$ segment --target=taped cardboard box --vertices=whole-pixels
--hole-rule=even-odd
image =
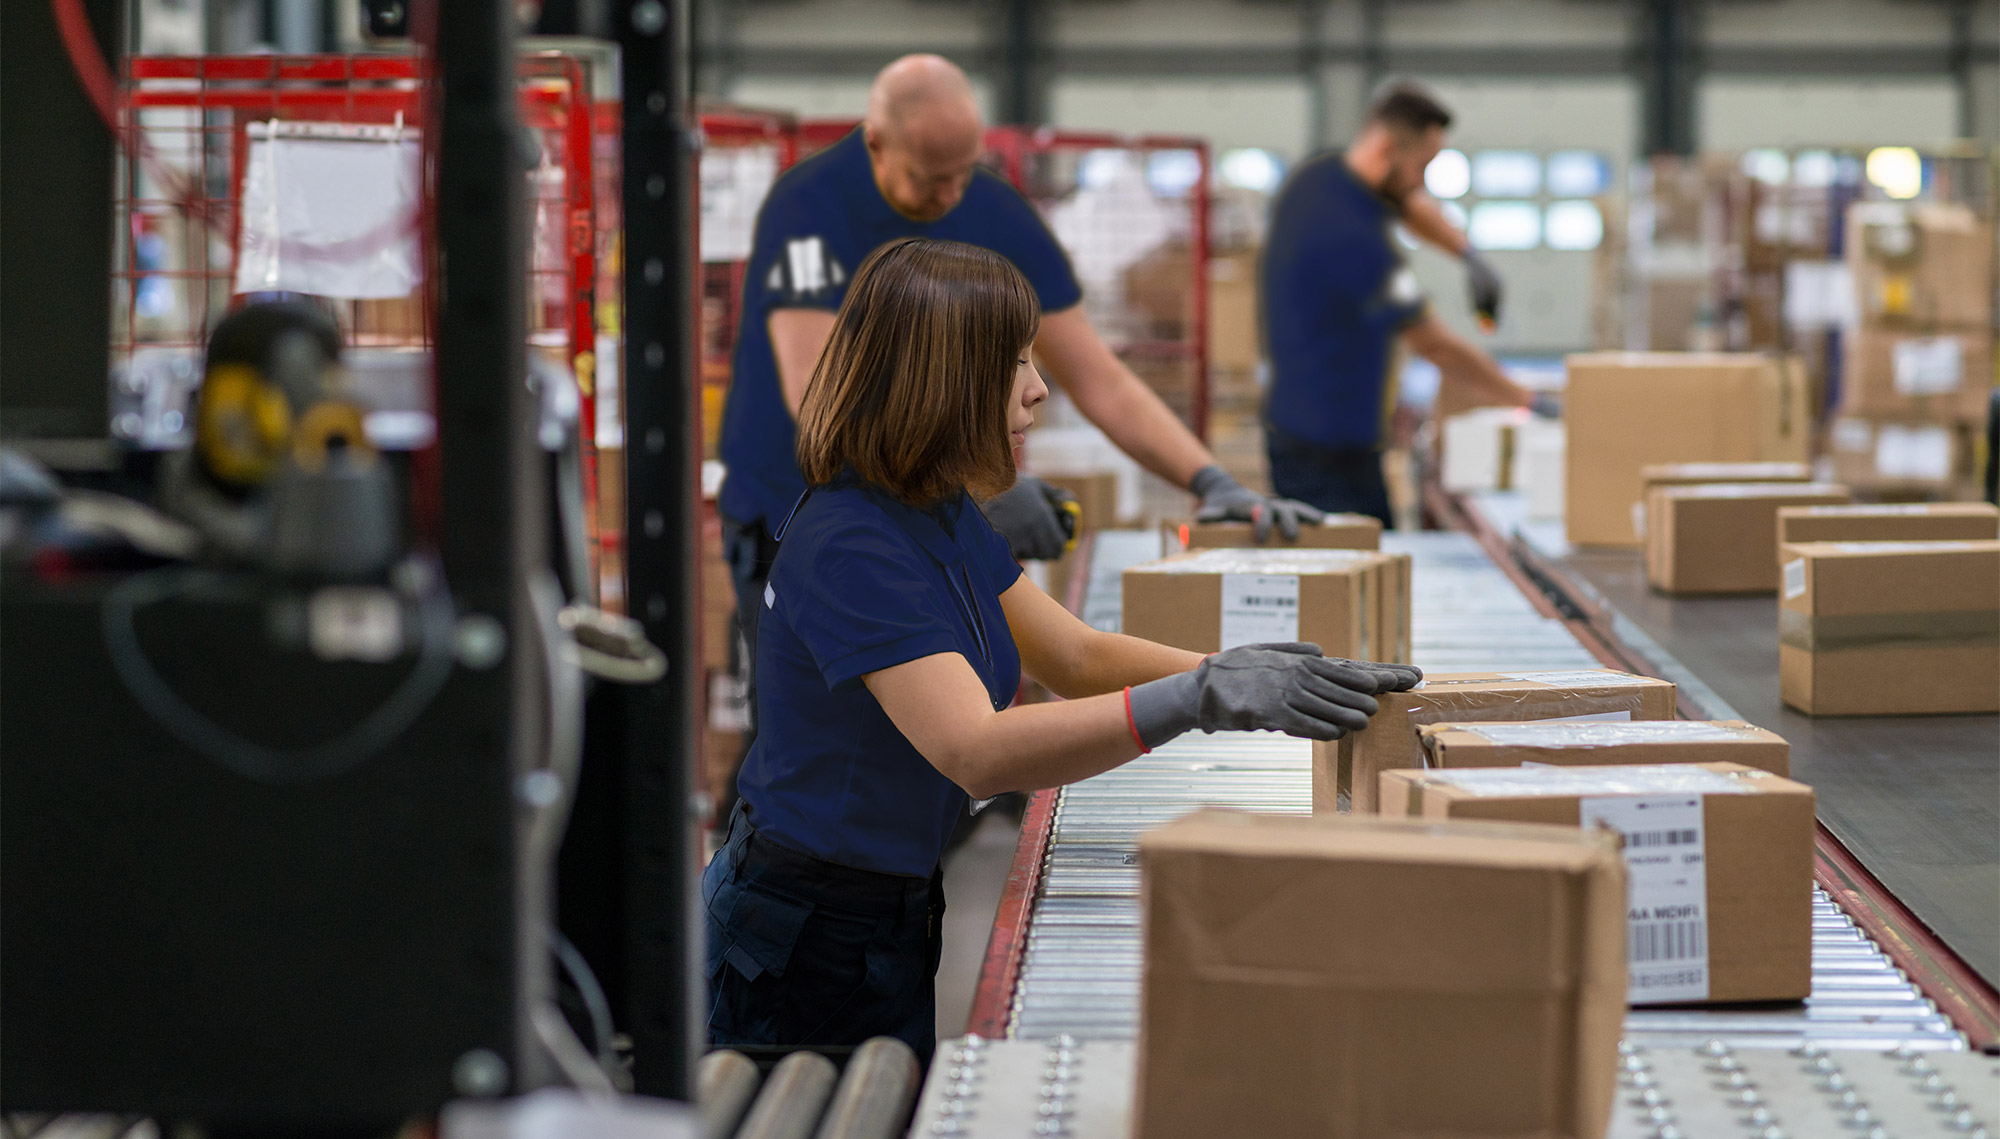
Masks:
[[[1784,546],[1780,608],[1780,691],[1785,704],[1812,715],[1978,714],[2000,711],[2000,540],[1981,541],[1804,543]]]
[[[1811,992],[1811,902],[1816,800],[1811,788],[1755,767],[1727,761],[1696,764],[1387,772],[1382,777],[1385,811],[1428,819],[1480,819],[1611,827],[1622,835],[1629,875],[1628,930],[1631,1004],[1803,1000]]]
[[[1644,491],[1633,517],[1634,528],[1643,544],[1648,532],[1646,506],[1652,491],[1658,487],[1696,485],[1715,483],[1809,483],[1814,481],[1811,465],[1800,462],[1696,462],[1655,464],[1643,468],[1641,475]]]
[[[2000,508],[1988,503],[1930,503],[1922,504],[1873,504],[1785,507],[1779,510],[1777,538],[1780,544],[1832,541],[1929,541],[1984,540],[2000,538]]]
[[[1944,494],[1975,478],[1976,428],[1966,423],[1898,422],[1843,415],[1834,421],[1828,435],[1833,478],[1852,489],[1878,494]]]
[[[1395,651],[1396,634],[1389,618],[1399,575],[1408,562],[1371,551],[1257,548],[1201,550],[1124,570],[1121,630],[1130,635],[1206,654],[1251,643],[1298,641],[1316,642],[1327,655],[1366,659]]]
[[[1992,319],[1994,230],[1968,207],[1960,204],[1877,201],[1849,205],[1846,220],[1845,248],[1861,320],[1868,325],[1929,330],[1988,327]]]
[[[1432,723],[1588,719],[1604,722],[1671,720],[1676,715],[1676,689],[1670,682],[1612,670],[1575,670],[1508,673],[1433,674],[1411,691],[1377,695],[1378,711],[1365,730],[1334,742],[1313,743],[1313,807],[1315,814],[1335,812],[1340,793],[1348,793],[1357,814],[1377,811],[1379,773],[1385,770],[1422,767],[1424,754],[1418,728]]]
[[[1288,539],[1274,527],[1267,541],[1257,542],[1253,524],[1246,522],[1164,522],[1162,529],[1169,551],[1232,548],[1293,548],[1378,550],[1383,526],[1377,518],[1363,514],[1337,513],[1328,515],[1320,523],[1302,523],[1297,539]]]
[[[1636,547],[1641,544],[1636,516],[1644,507],[1643,470],[1650,465],[1675,462],[1808,461],[1812,423],[1804,368],[1799,360],[1752,353],[1584,353],[1569,356],[1565,411],[1567,425],[1565,518],[1568,541],[1579,546]]]
[[[1844,331],[1840,409],[1847,414],[1944,422],[1957,421],[1983,423],[1994,386],[1992,330],[1985,328],[1914,333],[1862,326]]]
[[[1649,492],[1646,565],[1649,584],[1663,592],[1680,595],[1775,593],[1779,585],[1776,515],[1784,507],[1845,504],[1852,500],[1848,488],[1835,484],[1723,484],[1660,486]]]
[[[1605,766],[1734,762],[1782,776],[1789,775],[1789,744],[1779,735],[1743,721],[1697,721],[1675,720],[1617,722],[1544,720],[1533,722],[1437,723],[1419,727],[1424,770],[1535,766]],[[1393,799],[1384,793],[1384,813],[1395,813]]]
[[[1144,952],[1134,1136],[1138,1139],[1211,1139],[1232,1136],[1386,1139],[1420,1136],[1600,1137],[1608,1125],[1625,1003],[1625,869],[1613,835],[1572,827],[1291,817],[1204,810],[1146,834],[1140,841]]]

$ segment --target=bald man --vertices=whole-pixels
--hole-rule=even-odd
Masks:
[[[961,69],[937,55],[913,55],[893,62],[876,77],[864,126],[779,177],[758,214],[745,284],[733,379],[722,425],[721,452],[728,471],[720,502],[743,630],[754,650],[756,619],[778,531],[806,488],[794,460],[795,424],[804,389],[828,336],[852,273],[875,248],[909,234],[965,242],[1000,252],[1021,271],[1040,298],[1043,315],[1034,351],[1044,373],[1064,387],[1080,411],[1145,468],[1196,495],[1203,519],[1235,518],[1295,535],[1301,519],[1318,520],[1317,510],[1250,492],[1226,473],[1188,429],[1103,343],[1080,308],[1081,291],[1065,254],[1036,211],[1005,181],[979,165],[985,127],[972,89]],[[1016,488],[985,504],[988,516],[1021,559],[1052,558],[1061,554],[1065,537],[1057,512],[1062,492],[1025,476]]]

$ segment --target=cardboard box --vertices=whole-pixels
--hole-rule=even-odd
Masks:
[[[1785,704],[1812,715],[1888,715],[1938,713],[1989,713],[2000,711],[2000,540],[1924,542],[1831,542],[1785,545],[1780,608],[1780,692]]]
[[[1852,500],[1846,487],[1833,484],[1744,484],[1725,483],[1657,487],[1650,491],[1647,514],[1646,557],[1647,579],[1654,588],[1673,595],[1775,593],[1778,587],[1777,514],[1784,507],[1845,504]]]
[[[1037,474],[1043,481],[1067,491],[1077,499],[1081,511],[1078,523],[1078,534],[1116,527],[1119,518],[1117,474],[1111,470],[1085,473]]]
[[[1286,539],[1274,526],[1268,541],[1260,544],[1255,539],[1253,524],[1246,522],[1193,522],[1163,523],[1163,531],[1169,551],[1232,548],[1297,548],[1379,550],[1382,525],[1374,516],[1339,513],[1326,516],[1322,523],[1302,523],[1297,540]]]
[[[1566,428],[1560,421],[1534,419],[1515,428],[1511,484],[1525,496],[1528,516],[1533,519],[1560,519],[1564,512],[1564,470],[1566,459]]]
[[[1519,408],[1489,407],[1474,409],[1443,420],[1440,429],[1441,468],[1440,479],[1443,489],[1452,493],[1463,493],[1514,489],[1514,471],[1518,428],[1531,417],[1526,410]]]
[[[1336,811],[1338,793],[1350,792],[1353,812],[1372,813],[1377,809],[1378,775],[1383,770],[1423,767],[1423,751],[1418,729],[1425,724],[1449,722],[1522,721],[1593,718],[1604,721],[1673,719],[1676,713],[1675,686],[1669,682],[1612,670],[1577,670],[1506,673],[1433,674],[1411,691],[1378,695],[1378,711],[1365,730],[1334,742],[1313,743],[1313,809],[1316,814]]]
[[[1813,481],[1812,466],[1802,462],[1692,462],[1648,465],[1641,472],[1644,491],[1633,517],[1634,527],[1643,546],[1647,533],[1647,514],[1645,505],[1654,489],[1663,486],[1682,486],[1718,483],[1809,483]]]
[[[1304,641],[1317,643],[1326,655],[1370,660],[1378,648],[1382,619],[1378,616],[1386,557],[1365,551],[1284,549],[1218,549],[1186,553],[1124,570],[1121,630],[1129,635],[1206,654],[1249,643]]]
[[[1565,414],[1568,430],[1566,461],[1566,531],[1569,542],[1582,546],[1636,547],[1641,543],[1634,517],[1644,499],[1643,470],[1652,464],[1705,461],[1807,461],[1812,421],[1806,400],[1807,380],[1799,361],[1753,354],[1591,353],[1569,356]]]
[[[1829,432],[1829,453],[1833,478],[1856,490],[1879,494],[1940,495],[1954,493],[1961,485],[1975,480],[1976,428],[1970,423],[1894,422],[1847,415],[1835,420]]]
[[[1843,331],[1843,361],[1839,409],[1846,414],[1943,422],[1984,422],[1994,385],[1991,329],[1914,333],[1862,326]]]
[[[1857,305],[1863,323],[1923,330],[1990,327],[1993,320],[1993,229],[1968,207],[1956,204],[1873,201],[1851,204],[1847,210],[1845,244],[1847,262],[1853,273]]]
[[[1834,541],[1926,541],[1985,540],[2000,538],[2000,509],[1989,503],[1938,503],[1930,504],[1875,504],[1785,507],[1779,510],[1777,538],[1780,544]]]
[[[1258,303],[1258,259],[1255,252],[1213,257],[1208,263],[1208,359],[1211,367],[1242,373],[1253,372],[1262,360],[1260,313]]]
[[[1698,764],[1389,772],[1382,776],[1385,811],[1429,819],[1482,819],[1594,826],[1603,823],[1622,833],[1629,874],[1630,1003],[1634,1004],[1803,1000],[1811,991],[1811,906],[1816,797],[1809,787],[1757,768],[1729,761]]]
[[[1608,1125],[1625,1003],[1625,869],[1612,834],[1546,825],[1311,818],[1202,810],[1140,839],[1144,953],[1134,1135],[1138,1139],[1213,1139],[1223,1136],[1401,1139],[1418,1136],[1600,1137]]]
[[[1781,776],[1789,776],[1789,745],[1781,736],[1743,721],[1697,721],[1675,720],[1613,722],[1546,721],[1424,724],[1418,729],[1423,751],[1423,768],[1430,771],[1472,768],[1517,767],[1529,764],[1552,766],[1614,766],[1733,762]],[[1384,813],[1395,813],[1393,797],[1382,794]]]

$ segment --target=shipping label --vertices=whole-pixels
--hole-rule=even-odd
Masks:
[[[1956,338],[1950,336],[1900,341],[1893,346],[1893,365],[1894,387],[1899,394],[1913,396],[1945,394],[1957,391],[1963,381],[1965,371],[1961,344]]]
[[[1788,600],[1795,599],[1805,594],[1807,587],[1806,564],[1804,558],[1787,561],[1783,567],[1783,597]]]
[[[1629,879],[1628,906],[1629,1002],[1636,1004],[1705,1000],[1709,996],[1703,796],[1696,794],[1587,797],[1579,801],[1580,826],[1608,826],[1622,834]]]
[[[1265,642],[1296,642],[1299,638],[1299,576],[1293,575],[1242,574],[1224,573],[1221,578],[1220,650]]]

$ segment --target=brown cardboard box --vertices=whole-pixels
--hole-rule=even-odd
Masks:
[[[1933,203],[1914,204],[1880,201],[1852,204],[1847,210],[1845,248],[1855,282],[1856,297],[1863,323],[1925,329],[1989,327],[1993,318],[1993,229],[1964,205]]]
[[[1163,530],[1169,549],[1252,548],[1258,547],[1378,550],[1383,527],[1379,520],[1369,515],[1340,513],[1328,515],[1320,524],[1302,523],[1297,540],[1287,539],[1274,527],[1267,543],[1257,543],[1253,525],[1247,522],[1194,522],[1164,523]]]
[[[1140,841],[1144,960],[1134,1139],[1216,1139],[1227,1136],[1399,1139],[1420,1136],[1600,1137],[1609,1123],[1625,1000],[1625,870],[1612,835],[1572,827],[1289,817],[1204,810],[1146,834]]]
[[[1832,484],[1743,484],[1723,483],[1657,487],[1650,492],[1647,512],[1646,563],[1649,584],[1669,594],[1775,593],[1778,587],[1776,518],[1783,507],[1845,504],[1852,500],[1847,488]]]
[[[1584,546],[1634,547],[1640,544],[1635,516],[1643,509],[1643,470],[1650,464],[1704,461],[1806,461],[1812,420],[1806,405],[1807,378],[1797,361],[1755,354],[1590,353],[1569,356],[1565,412],[1569,434],[1566,455],[1566,528],[1569,542]]]
[[[1575,825],[1608,821],[1624,835],[1631,887],[1628,942],[1634,949],[1629,998],[1632,1004],[1802,1000],[1811,992],[1811,892],[1816,800],[1811,788],[1757,768],[1729,761],[1674,766],[1577,766],[1559,770],[1399,771],[1382,774],[1385,812],[1435,819],[1483,819]],[[1669,878],[1664,894],[1650,887],[1657,872]]]
[[[1378,711],[1365,730],[1333,743],[1317,742],[1313,745],[1313,808],[1316,814],[1335,812],[1338,792],[1350,790],[1354,812],[1371,813],[1377,809],[1377,777],[1382,770],[1423,767],[1423,751],[1417,728],[1425,724],[1446,722],[1523,721],[1592,717],[1668,721],[1676,715],[1675,685],[1666,681],[1610,670],[1579,670],[1552,672],[1433,674],[1411,691],[1378,695]]]
[[[1253,252],[1213,258],[1209,263],[1208,303],[1209,307],[1208,355],[1210,367],[1242,373],[1254,371],[1262,357],[1258,302],[1257,255]]]
[[[1180,238],[1171,238],[1160,243],[1123,271],[1124,296],[1129,317],[1134,323],[1133,334],[1142,339],[1176,340],[1186,335],[1193,323],[1196,271],[1187,240]]]
[[[1878,504],[1784,507],[1778,512],[1778,540],[1779,544],[1833,541],[1928,541],[1983,540],[2000,538],[2000,509],[1989,503],[1939,503],[1931,504]]]
[[[1789,745],[1781,736],[1743,721],[1684,721],[1580,722],[1545,721],[1425,724],[1419,727],[1425,770],[1522,766],[1526,764],[1557,766],[1611,766],[1732,762],[1783,776],[1789,775]],[[1382,796],[1384,813],[1394,813],[1392,799]]]
[[[1222,549],[1186,553],[1124,570],[1121,631],[1129,635],[1206,654],[1245,643],[1296,641],[1316,642],[1328,656],[1371,659],[1381,621],[1376,617],[1383,557],[1364,551],[1280,549]]]
[[[1780,691],[1785,704],[1812,715],[1888,715],[1934,713],[1989,713],[2000,711],[2000,540],[1924,542],[1822,542],[1784,546],[1780,610]]]
[[[1879,495],[1949,495],[1976,478],[1977,429],[1974,424],[1881,420],[1856,416],[1843,416],[1835,420],[1829,432],[1828,446],[1834,478],[1856,490]]]
[[[1844,331],[1840,410],[1847,414],[1944,422],[1959,421],[1984,422],[1994,383],[1992,331],[1984,329],[1913,333],[1862,326]]]

